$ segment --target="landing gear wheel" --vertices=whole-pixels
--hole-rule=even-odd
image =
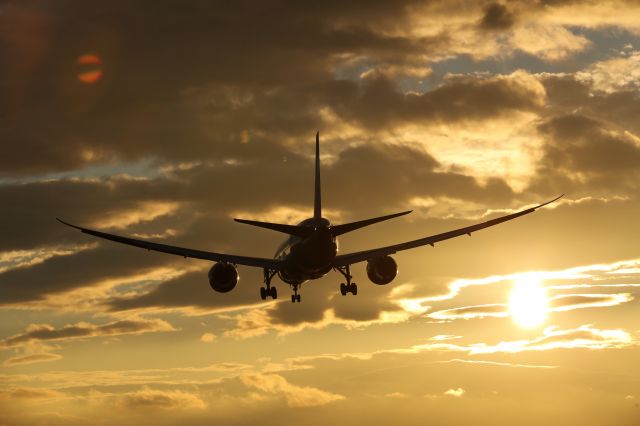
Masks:
[[[298,303],[300,303],[301,299],[301,298],[300,294],[296,294],[298,295],[295,295],[295,298]]]
[[[269,291],[269,294],[272,299],[277,299],[277,292],[276,287],[271,287]]]
[[[294,303],[296,302],[296,295],[291,295],[291,302]]]
[[[262,300],[266,300],[267,295],[267,291],[265,287],[261,287],[260,290],[260,296]]]
[[[346,296],[347,292],[347,286],[343,283],[341,283],[340,286],[340,291],[343,296]]]
[[[357,295],[358,290],[357,288],[357,284],[355,283],[351,283],[350,286],[350,291],[354,296]]]

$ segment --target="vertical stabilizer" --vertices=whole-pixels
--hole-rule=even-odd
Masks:
[[[314,217],[315,221],[319,223],[319,222],[322,217],[321,200],[321,193],[320,170],[319,143],[319,130],[316,135],[316,143],[315,166],[315,186],[314,209]]]

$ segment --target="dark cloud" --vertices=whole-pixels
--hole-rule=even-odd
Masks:
[[[139,296],[113,299],[108,302],[109,309],[113,311],[152,308],[187,308],[191,307],[209,309],[227,307],[238,304],[250,304],[259,302],[258,281],[252,283],[257,277],[257,273],[246,274],[242,270],[243,276],[233,294],[229,295],[217,293],[210,288],[205,270],[196,272],[187,273],[177,278],[163,282],[153,289]],[[282,297],[287,296],[283,293]]]
[[[509,11],[505,5],[498,3],[490,3],[485,9],[484,15],[480,23],[480,27],[485,30],[507,30],[513,26],[515,20],[513,14]]]
[[[61,341],[80,338],[109,336],[164,331],[172,331],[176,330],[168,322],[158,319],[135,319],[131,320],[120,320],[100,325],[85,323],[84,322],[73,325],[67,325],[57,329],[50,325],[44,324],[31,324],[24,333],[12,336],[4,339],[0,342],[0,346],[4,348],[10,348],[22,345],[29,342],[38,341]]]
[[[9,144],[0,160],[0,175],[13,176],[73,169],[114,159],[135,160],[150,157],[173,161],[239,155],[238,139],[242,131],[250,131],[255,141],[267,140],[260,152],[267,153],[284,138],[299,138],[319,127],[318,108],[328,106],[344,117],[373,128],[400,121],[484,119],[514,110],[536,108],[537,99],[526,87],[504,80],[454,82],[425,95],[402,95],[392,82],[378,76],[361,83],[335,78],[342,57],[361,57],[372,63],[408,63],[426,68],[424,54],[447,48],[447,34],[426,38],[390,35],[408,19],[411,7],[421,2],[368,2],[359,6],[330,2],[319,8],[283,1],[270,4],[249,1],[231,5],[196,1],[181,5],[146,3],[88,6],[66,1],[36,6],[11,5],[3,13],[8,18],[40,16],[48,25],[37,24],[37,31],[19,25],[12,34],[3,34],[9,41],[5,57],[20,47],[15,41],[32,37],[41,50],[29,62],[28,73],[14,61],[2,61],[23,71],[8,71],[0,77],[1,84],[17,88],[3,98],[0,138]],[[79,83],[77,57],[87,52],[100,56],[104,78],[93,86]],[[27,46],[25,56],[37,47]],[[263,134],[273,134],[273,139],[264,138]],[[15,84],[18,75],[23,84]]]
[[[536,111],[542,106],[544,94],[538,90],[535,80],[512,77],[477,77],[462,76],[446,80],[444,84],[423,94],[409,93],[400,93],[391,80],[383,76],[375,75],[365,79],[351,90],[341,91],[341,99],[329,104],[334,107],[341,117],[353,120],[368,128],[378,129],[409,122],[414,123],[446,122],[453,123],[461,121],[486,120],[507,116],[518,111]]]
[[[7,21],[33,23],[7,27],[0,36],[7,40],[7,49],[0,54],[12,59],[0,78],[2,85],[14,88],[2,100],[2,140],[11,142],[0,163],[2,174],[20,174],[71,169],[116,155],[121,158],[137,158],[150,155],[166,156],[172,158],[211,154],[211,138],[198,126],[200,117],[212,109],[194,111],[190,90],[210,92],[206,102],[220,105],[216,94],[228,88],[238,100],[240,94],[276,90],[281,85],[296,81],[303,85],[330,79],[335,55],[358,52],[391,56],[409,55],[421,49],[420,45],[402,38],[386,36],[359,25],[363,16],[380,27],[405,15],[405,3],[370,2],[361,10],[335,2],[314,8],[285,1],[268,4],[250,1],[228,4],[195,1],[182,5],[141,2],[134,5],[108,4],[93,7],[65,1],[52,4],[43,1],[40,5],[12,5],[2,10]],[[79,66],[75,59],[86,52],[100,56],[104,78],[93,86],[78,82]],[[190,150],[178,149],[186,140],[192,146]],[[338,27],[333,24],[339,15],[345,22]],[[22,40],[34,40],[24,47]],[[226,111],[233,105],[224,105]]]
[[[94,285],[108,278],[121,279],[140,273],[148,273],[160,266],[169,264],[176,258],[169,258],[130,247],[123,247],[112,244],[106,244],[100,248],[85,250],[73,255],[57,256],[30,267],[12,269],[0,274],[0,286],[3,290],[0,302],[6,304],[45,299],[49,295],[56,294],[86,286]]]
[[[637,180],[640,170],[640,148],[624,134],[609,128],[606,123],[582,114],[566,114],[553,117],[541,124],[539,130],[547,139],[540,164],[539,176],[532,186],[545,182],[558,188],[562,186],[575,189],[574,194],[592,195],[597,194],[611,194],[611,188],[615,188],[616,194],[633,193],[637,187]]]

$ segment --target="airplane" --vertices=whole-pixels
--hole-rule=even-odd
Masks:
[[[299,290],[303,283],[323,277],[332,270],[341,274],[346,282],[340,283],[340,291],[343,296],[348,294],[357,295],[358,288],[350,271],[351,264],[367,261],[366,272],[371,282],[378,285],[386,285],[394,280],[398,272],[397,262],[390,256],[400,251],[428,245],[433,247],[439,242],[478,231],[528,214],[561,198],[564,194],[537,206],[470,226],[397,244],[345,254],[338,254],[338,236],[374,224],[411,213],[411,210],[334,226],[322,216],[319,143],[319,131],[316,135],[315,170],[314,215],[295,225],[265,222],[235,218],[236,222],[268,229],[289,235],[277,250],[273,259],[219,253],[185,248],[111,234],[74,225],[57,218],[59,222],[93,236],[153,251],[216,262],[208,272],[209,283],[213,290],[220,293],[227,293],[235,288],[239,280],[237,265],[262,268],[264,273],[264,286],[260,288],[261,299],[277,299],[277,290],[270,282],[276,275],[292,289],[291,301],[300,303]]]

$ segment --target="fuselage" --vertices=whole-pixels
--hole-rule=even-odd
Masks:
[[[331,233],[329,220],[322,218],[318,220],[311,218],[300,222],[298,226],[311,227],[313,231],[310,236],[303,238],[291,235],[277,250],[275,258],[283,262],[283,266],[278,272],[280,279],[289,284],[299,285],[306,281],[319,278],[331,271],[332,263],[336,256],[338,250],[337,239]]]

